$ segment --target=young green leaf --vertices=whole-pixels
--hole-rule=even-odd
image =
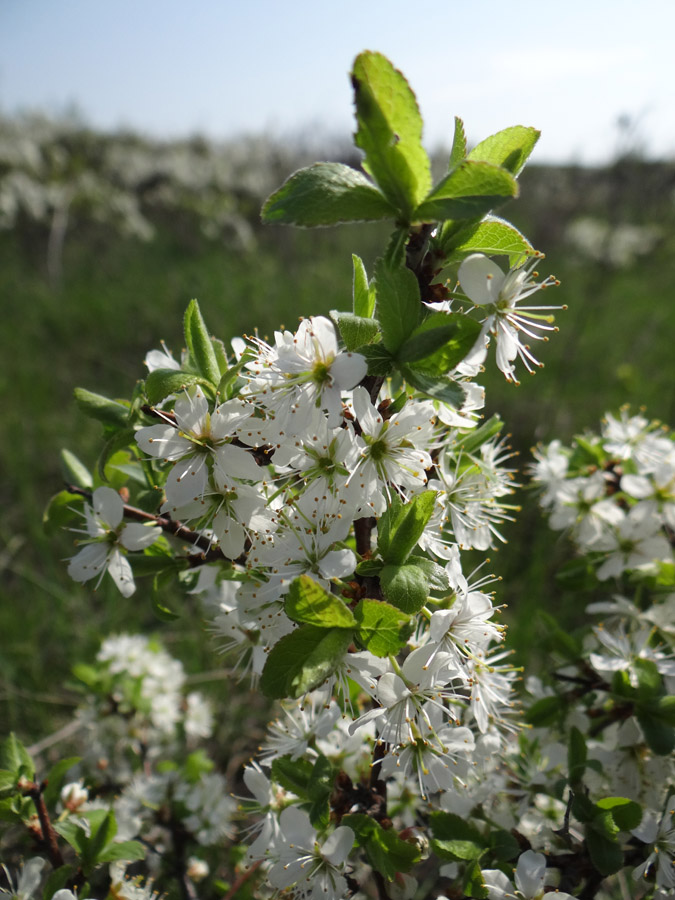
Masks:
[[[461,219],[480,218],[497,206],[518,195],[518,182],[506,169],[488,163],[465,160],[439,182],[415,211],[413,217],[415,222],[435,222],[450,219]]]
[[[367,274],[363,262],[356,254],[352,254],[353,270],[353,312],[355,316],[366,318],[371,317],[374,311],[375,299],[374,291],[370,290]]]
[[[148,402],[153,405],[158,403],[170,395],[178,393],[192,385],[199,385],[205,388],[210,395],[215,391],[212,383],[199,375],[168,369],[157,369],[150,373],[146,379],[145,386]]]
[[[261,677],[260,685],[263,692],[267,697],[279,699],[286,697],[296,698],[320,685],[332,673],[343,658],[352,639],[352,630],[333,628],[328,629],[309,625],[303,625],[297,629],[281,638],[274,646],[268,656]]]
[[[406,643],[412,632],[413,626],[410,616],[386,602],[373,599],[365,598],[360,601],[353,612],[357,623],[356,638],[361,645],[375,656],[382,657],[398,653]]]
[[[471,160],[487,162],[505,168],[515,176],[519,174],[535,146],[540,136],[540,132],[534,128],[522,126],[511,126],[487,138],[474,147],[467,157]]]
[[[381,342],[365,345],[357,348],[357,352],[366,358],[368,366],[368,374],[376,376],[386,377],[392,373],[395,363],[394,358]]]
[[[341,823],[349,827],[353,830],[358,845],[364,848],[369,864],[387,878],[392,881],[398,872],[408,872],[420,859],[420,849],[416,844],[405,841],[398,837],[395,829],[385,829],[370,816],[360,813],[353,813],[343,817]]]
[[[455,115],[454,124],[454,129],[453,142],[450,154],[449,165],[449,170],[453,169],[463,161],[467,154],[467,142],[463,120]]]
[[[503,422],[498,414],[495,414],[478,428],[473,430],[462,437],[458,438],[456,447],[466,453],[470,454],[474,453],[485,443],[497,435],[503,427]]]
[[[52,497],[43,514],[42,523],[44,531],[48,536],[52,536],[62,528],[66,527],[76,520],[82,521],[81,509],[85,499],[80,495],[76,495],[64,490]]]
[[[397,358],[401,363],[414,364],[414,369],[434,376],[443,375],[453,369],[471,352],[481,332],[481,326],[479,322],[465,315],[438,312],[430,315],[416,328],[398,351]]]
[[[406,613],[411,615],[420,611],[427,601],[429,593],[429,586],[425,574],[419,567],[412,565],[385,565],[381,573],[380,580],[382,591],[386,599],[394,606]]]
[[[46,786],[43,792],[43,796],[46,804],[49,807],[55,804],[59,798],[61,789],[64,783],[66,774],[74,766],[80,761],[81,757],[70,757],[59,761],[50,769],[45,779]]]
[[[383,345],[392,354],[396,354],[418,323],[422,309],[418,282],[413,272],[403,266],[390,265],[385,259],[379,259],[375,268],[376,316],[381,326]]]
[[[667,756],[675,750],[675,729],[655,715],[650,710],[639,707],[636,712],[637,719],[647,744],[652,751],[658,755]]]
[[[386,564],[403,564],[415,547],[434,511],[437,496],[435,491],[424,491],[405,504],[399,501],[392,503],[378,523],[378,552]]]
[[[449,590],[450,586],[450,579],[447,571],[441,566],[430,559],[422,556],[412,555],[407,558],[407,563],[411,565],[415,565],[423,571],[428,581],[430,590],[437,591],[442,591]]]
[[[192,360],[199,374],[210,383],[213,387],[217,386],[221,378],[221,372],[214,348],[196,299],[192,299],[188,306],[184,318],[184,337]]]
[[[129,414],[129,406],[120,402],[112,400],[106,397],[81,388],[76,388],[73,393],[77,405],[88,416],[102,422],[104,424],[122,428],[127,422]]]
[[[410,221],[411,213],[429,191],[431,180],[429,159],[421,143],[422,121],[415,97],[403,75],[380,53],[364,52],[356,58],[352,72],[357,124],[355,143],[365,154],[364,168],[378,184],[383,193],[406,221]]]
[[[635,828],[640,824],[643,814],[642,807],[636,802],[624,797],[607,797],[598,801],[597,807],[605,811],[609,811],[617,827],[622,831],[630,831]]]
[[[352,628],[356,626],[355,616],[341,598],[328,592],[308,575],[304,574],[293,580],[284,601],[284,608],[289,618],[298,623],[318,626],[322,628]]]
[[[380,191],[363,174],[348,166],[340,163],[320,162],[296,172],[274,193],[266,201],[262,209],[262,221],[267,224],[287,224],[304,227],[329,226],[346,222],[373,221],[397,217],[397,211]]]
[[[576,787],[581,781],[585,772],[587,756],[586,742],[584,736],[576,726],[571,726],[568,745],[568,772],[570,784]]]
[[[16,777],[23,775],[29,778],[33,778],[35,771],[35,767],[31,757],[24,745],[12,731],[0,744],[0,769],[13,772]]]
[[[453,379],[448,375],[432,375],[422,370],[417,370],[414,364],[401,366],[401,372],[408,384],[416,390],[430,398],[439,400],[457,409],[461,407],[465,398],[465,393],[461,384]]]
[[[607,876],[617,872],[624,866],[624,857],[621,847],[613,840],[597,832],[590,826],[586,826],[585,831],[586,844],[592,863],[601,875]]]
[[[379,324],[376,319],[357,316],[347,312],[333,310],[329,313],[334,322],[338,325],[342,339],[348,351],[355,351],[361,347],[372,343],[379,336]]]
[[[293,759],[289,756],[283,756],[273,760],[271,772],[272,780],[285,789],[294,793],[303,799],[307,797],[313,770],[313,765],[309,760],[301,758]]]
[[[535,252],[534,248],[527,238],[511,224],[495,216],[489,216],[461,236],[445,259],[445,265],[450,265],[461,260],[471,253],[482,253],[488,256],[504,255],[508,257],[510,265],[514,265],[525,256],[530,256]]]

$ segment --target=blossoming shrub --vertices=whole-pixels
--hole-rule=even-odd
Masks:
[[[111,889],[98,868],[113,861],[143,861],[143,872],[166,878],[172,860],[176,891],[212,896],[317,898],[540,897],[557,881],[561,897],[589,898],[614,889],[610,877],[633,865],[642,895],[674,887],[655,853],[671,847],[663,783],[648,797],[604,774],[608,736],[631,725],[641,761],[659,757],[669,778],[673,710],[666,690],[671,656],[652,633],[643,641],[634,672],[595,664],[574,637],[550,627],[569,664],[556,675],[562,691],[528,680],[536,701],[520,705],[488,574],[464,571],[463,552],[493,548],[512,514],[513,471],[498,416],[480,423],[485,393],[477,381],[494,348],[497,365],[509,382],[541,365],[530,344],[554,332],[551,304],[533,305],[531,297],[556,282],[533,272],[541,253],[492,210],[519,192],[516,178],[539,137],[534,128],[510,127],[468,150],[461,120],[457,121],[448,173],[434,186],[421,138],[422,123],[414,96],[402,75],[380,54],[364,53],[353,64],[358,146],[364,153],[363,173],[341,164],[318,163],[291,176],[263,207],[264,221],[308,227],[393,219],[393,235],[370,275],[355,255],[352,309],[303,320],[297,330],[224,342],[211,336],[195,300],[186,310],[181,360],[165,347],[147,354],[148,375],[126,402],[78,390],[79,406],[104,424],[106,441],[94,475],[71,457],[72,484],[49,504],[48,522],[85,526],[68,570],[76,580],[97,582],[109,574],[127,597],[145,580],[157,614],[171,619],[164,589],[175,581],[200,599],[210,628],[241,674],[280,707],[257,754],[240,776],[247,791],[236,814],[220,776],[204,768],[204,756],[183,755],[173,732],[180,721],[182,741],[207,736],[209,716],[199,698],[176,705],[182,682],[175,667],[135,637],[105,643],[95,672],[78,671],[121,719],[111,734],[99,729],[89,749],[112,740],[118,752],[103,754],[121,780],[116,795],[88,810],[81,789],[71,786],[63,799],[69,815],[52,827],[49,805],[54,789],[35,779],[34,763],[14,738],[5,744],[5,811],[14,822],[38,815],[34,829],[54,870],[45,891]],[[600,579],[653,565],[669,548],[672,477],[636,466],[623,490],[626,508],[600,507],[600,494],[568,480],[561,450],[540,451],[537,471],[548,479],[546,501],[566,508],[565,489],[599,506],[582,530],[601,557]],[[204,861],[187,855],[201,844],[224,848],[209,879]],[[657,510],[664,518],[656,529],[634,530]],[[224,852],[233,838],[240,854]],[[120,491],[104,483],[113,473]],[[58,835],[71,847],[63,857]]]

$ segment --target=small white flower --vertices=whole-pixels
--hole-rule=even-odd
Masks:
[[[497,345],[497,365],[509,381],[517,382],[513,361],[519,356],[529,373],[533,372],[532,366],[542,366],[531,353],[528,346],[521,341],[520,334],[536,340],[547,340],[546,336],[536,332],[556,331],[550,311],[561,307],[531,306],[516,306],[520,301],[541,289],[559,284],[551,275],[542,282],[536,282],[529,276],[537,276],[533,271],[536,260],[529,264],[513,267],[505,274],[498,265],[482,254],[471,254],[461,263],[458,274],[462,289],[468,298],[476,304],[486,308],[488,315],[483,324],[482,335],[489,334],[494,335]]]
[[[107,569],[123,596],[128,597],[134,593],[135,585],[130,564],[122,550],[138,551],[150,546],[161,534],[161,528],[137,523],[123,523],[123,499],[112,489],[106,486],[95,489],[92,498],[92,505],[86,504],[84,509],[87,539],[80,541],[85,546],[69,561],[68,573],[76,582],[84,582],[99,576],[99,581]]]

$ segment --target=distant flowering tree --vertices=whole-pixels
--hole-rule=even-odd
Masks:
[[[489,551],[512,515],[513,473],[497,416],[480,424],[485,392],[477,382],[493,343],[498,367],[509,382],[540,365],[528,342],[554,332],[552,308],[530,299],[555,279],[535,280],[539,254],[519,231],[490,211],[518,193],[517,177],[539,137],[533,128],[507,128],[468,151],[462,123],[456,120],[449,170],[435,186],[421,141],[422,123],[414,96],[402,75],[381,54],[363,53],[351,71],[364,173],[336,163],[318,163],[294,174],[263,206],[263,221],[309,227],[392,219],[395,230],[371,277],[355,255],[352,310],[307,318],[296,331],[223,343],[210,335],[195,300],[187,308],[181,362],[164,348],[146,356],[149,373],[130,401],[114,401],[79,389],[78,404],[105,425],[106,442],[94,477],[70,454],[71,485],[49,504],[50,524],[86,524],[68,571],[78,582],[111,576],[126,597],[150,577],[155,611],[170,618],[163,589],[172,580],[200,598],[210,628],[246,679],[279,707],[255,758],[242,769],[239,808],[198,742],[208,737],[213,714],[198,694],[184,694],[181,666],[143,638],[122,635],[104,642],[95,665],[75,668],[91,695],[77,715],[89,736],[81,761],[65,760],[40,782],[30,755],[13,736],[2,747],[3,818],[28,825],[39,844],[22,875],[7,874],[8,891],[20,897],[27,871],[38,888],[45,858],[52,864],[42,895],[128,897],[153,888],[121,880],[125,865],[177,896],[244,898],[521,898],[670,897],[675,893],[671,753],[675,745],[673,629],[665,612],[672,605],[675,460],[673,436],[639,417],[608,418],[602,435],[538,449],[533,471],[554,528],[568,529],[585,556],[572,572],[594,590],[617,578],[635,593],[594,604],[610,618],[579,641],[547,618],[554,664],[548,681],[529,677],[520,698],[488,576],[463,571],[465,550]],[[113,466],[124,483],[118,493],[103,482]],[[75,764],[80,780],[64,782]]]

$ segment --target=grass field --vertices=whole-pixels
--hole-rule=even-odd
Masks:
[[[124,398],[143,374],[142,357],[161,340],[180,350],[182,313],[189,299],[197,297],[211,331],[225,339],[257,329],[264,335],[282,323],[292,327],[300,316],[348,308],[351,302],[351,252],[360,253],[369,268],[387,236],[375,225],[316,231],[261,229],[251,214],[249,197],[246,210],[254,240],[237,248],[192,232],[190,222],[158,222],[154,241],[144,242],[92,221],[75,219],[66,236],[58,280],[47,272],[47,231],[20,225],[0,234],[0,289],[3,305],[1,394],[4,426],[1,441],[2,478],[0,647],[0,732],[14,728],[29,742],[62,724],[77,697],[65,685],[72,663],[93,656],[102,635],[126,629],[156,632],[192,673],[222,666],[203,634],[196,609],[188,608],[174,626],[156,621],[141,591],[126,601],[105,580],[96,594],[69,581],[63,560],[72,553],[71,537],[46,538],[41,529],[42,511],[49,497],[61,488],[58,452],[66,446],[92,466],[98,453],[99,427],[79,414],[71,398],[76,386]],[[675,331],[675,208],[672,201],[673,167],[626,161],[606,171],[531,169],[523,175],[522,199],[503,212],[548,254],[540,272],[554,272],[563,283],[551,300],[570,307],[558,319],[560,331],[540,353],[546,368],[516,387],[505,382],[492,364],[485,376],[489,413],[501,413],[523,465],[533,443],[594,426],[601,414],[622,404],[645,405],[650,416],[675,422],[675,366],[672,347]],[[522,654],[533,643],[536,608],[565,609],[566,598],[553,583],[553,571],[568,553],[564,540],[548,531],[534,509],[534,498],[524,493],[522,519],[509,530],[510,543],[492,558],[492,568],[503,577],[498,596],[509,604],[512,644]],[[607,261],[620,225],[656,227],[658,237],[626,261]],[[600,260],[571,244],[570,222],[592,217],[600,243]],[[226,690],[216,679],[213,690]]]

